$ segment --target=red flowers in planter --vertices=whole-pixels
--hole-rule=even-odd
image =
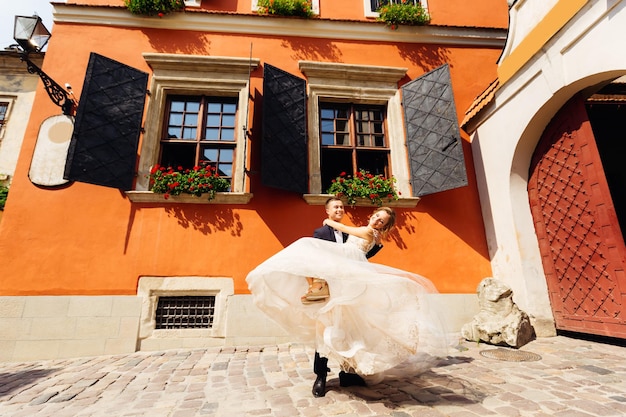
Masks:
[[[396,181],[394,177],[386,178],[382,174],[374,175],[365,170],[361,169],[353,175],[348,175],[344,172],[334,179],[326,192],[335,195],[340,198],[345,197],[349,205],[355,205],[357,198],[364,198],[369,199],[375,205],[380,206],[383,204],[383,200],[390,201],[398,200],[399,197],[394,185]]]
[[[171,167],[164,167],[156,165],[150,170],[150,190],[155,193],[163,193],[166,200],[172,195],[189,194],[199,197],[207,193],[209,201],[215,197],[215,193],[229,191],[231,185],[228,179],[221,177],[211,165],[196,166],[191,169],[185,169],[180,166],[175,170]]]

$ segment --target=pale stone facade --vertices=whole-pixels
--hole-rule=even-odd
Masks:
[[[465,129],[470,133],[484,218],[494,277],[502,280],[512,288],[515,302],[530,315],[538,336],[548,336],[556,333],[537,239],[529,205],[527,187],[530,159],[537,143],[548,122],[570,97],[583,89],[616,79],[626,73],[626,55],[616,52],[615,41],[626,36],[626,15],[623,1],[571,0],[558,1],[527,0],[514,2],[510,10],[511,24],[507,44],[499,64],[499,85],[493,97],[478,114],[466,122]]]

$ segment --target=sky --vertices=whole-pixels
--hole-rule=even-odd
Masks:
[[[31,16],[35,14],[39,15],[42,19],[43,23],[49,31],[52,31],[53,22],[52,15],[53,8],[49,0],[0,0],[0,50],[3,50],[10,45],[15,43],[13,36],[14,20],[16,15],[25,16]],[[56,2],[64,2],[64,0],[53,0]]]

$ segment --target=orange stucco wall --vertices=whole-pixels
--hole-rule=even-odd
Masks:
[[[299,237],[309,236],[325,217],[323,206],[309,206],[300,195],[262,187],[258,174],[251,174],[248,183],[255,196],[248,205],[133,204],[120,191],[90,184],[76,183],[53,189],[34,186],[27,177],[40,123],[60,111],[49,99],[40,84],[7,204],[0,226],[0,254],[3,266],[0,276],[0,295],[73,294],[135,294],[139,276],[202,276],[233,277],[236,293],[246,293],[245,275],[256,265]],[[375,261],[422,274],[432,279],[441,292],[472,293],[481,279],[491,274],[469,144],[464,144],[470,186],[424,197],[415,209],[398,209],[399,226]],[[449,62],[459,119],[472,101],[495,76],[499,49],[422,45],[398,45],[369,43],[365,49],[360,42],[298,39],[290,43],[276,37],[256,37],[252,56],[299,76],[298,59],[409,67],[406,82],[444,63]],[[244,36],[178,31],[163,32],[155,29],[136,29],[56,23],[43,69],[60,83],[71,82],[75,92],[80,92],[89,55],[92,51],[148,72],[149,68],[141,56],[142,52],[188,53],[221,56],[249,57],[251,38]],[[253,136],[250,147],[250,170],[260,171],[259,140]],[[371,208],[348,208],[348,222],[363,223]],[[261,67],[252,73],[251,92],[262,92],[262,71]],[[259,112],[251,102],[251,127],[260,122]],[[304,51],[317,51],[313,58]]]

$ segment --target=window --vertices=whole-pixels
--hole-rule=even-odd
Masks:
[[[162,329],[211,328],[213,323],[215,307],[215,296],[159,296],[155,316],[155,329]]]
[[[208,165],[215,169],[218,174],[232,181],[233,167],[236,139],[237,97],[177,96],[170,96],[167,100],[165,124],[162,136],[159,163],[163,166],[190,168],[200,165]]]
[[[377,11],[382,5],[391,3],[410,2],[410,3],[419,4],[421,3],[424,9],[427,9],[427,0],[364,0],[364,8],[365,16],[370,17],[377,17],[378,15]]]
[[[264,185],[303,194],[304,199],[311,204],[319,204],[324,202],[324,189],[334,176],[344,170],[366,169],[396,178],[396,189],[402,197],[400,204],[413,205],[418,197],[467,185],[465,163],[452,90],[449,66],[445,64],[399,87],[398,82],[406,76],[406,68],[300,61],[299,67],[306,80],[266,64],[264,76],[264,110],[266,105],[270,111],[263,112],[263,149],[269,148],[270,152],[262,152],[262,177]]]
[[[1,101],[0,102],[0,139],[2,139],[7,121],[8,121],[9,109],[9,102]]]
[[[406,75],[407,68],[371,66],[300,61],[300,70],[306,75],[309,89],[307,114],[308,131],[309,193],[314,194],[323,194],[331,182],[341,171],[352,172],[357,168],[367,169],[374,173],[380,173],[397,178],[396,186],[403,196],[411,196],[402,110],[398,81]]]
[[[322,191],[327,189],[330,185],[332,180],[342,172],[354,173],[363,168],[373,174],[382,174],[390,177],[389,160],[389,147],[385,132],[386,106],[380,105],[365,105],[334,103],[322,103],[320,105],[320,127]]]
[[[139,164],[136,191],[147,191],[149,186],[149,174],[151,167],[157,164],[168,165],[176,160],[181,165],[190,167],[201,161],[208,161],[219,169],[220,174],[231,179],[231,194],[246,194],[245,172],[248,120],[249,92],[249,73],[260,64],[256,59],[150,53],[145,53],[144,58],[153,70],[150,100],[147,111]],[[145,201],[140,192],[134,196],[130,193],[132,201]],[[163,197],[157,196],[159,202]]]

